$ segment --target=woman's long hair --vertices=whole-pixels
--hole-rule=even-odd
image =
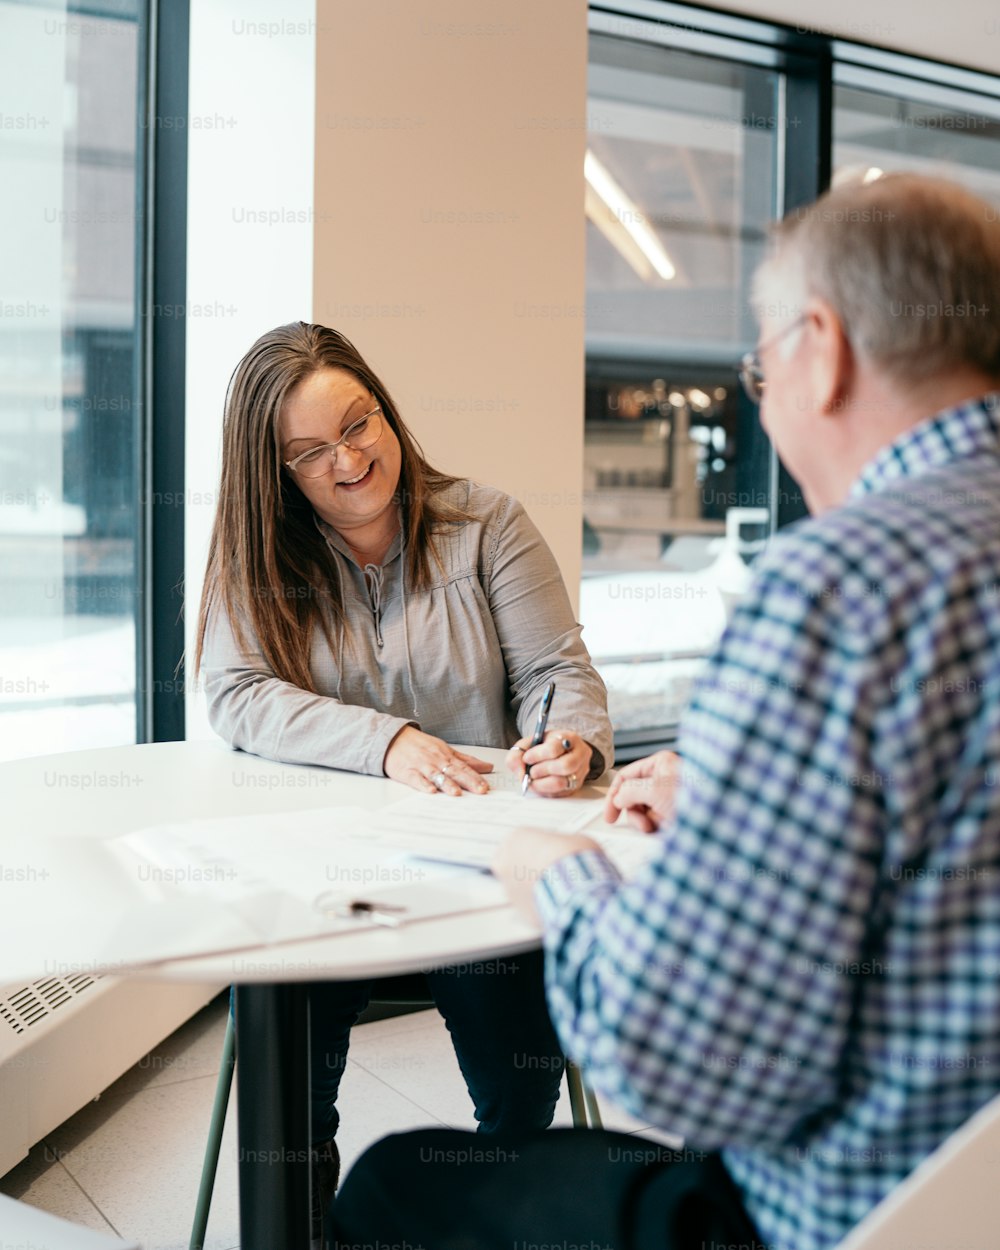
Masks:
[[[279,678],[315,693],[309,660],[313,630],[319,625],[331,646],[330,619],[343,619],[339,579],[333,575],[332,556],[314,520],[313,508],[281,461],[279,419],[283,404],[295,386],[319,370],[333,368],[349,371],[371,391],[401,446],[401,467],[397,492],[406,551],[405,575],[413,588],[424,588],[430,580],[429,553],[439,562],[432,538],[437,527],[469,518],[439,498],[440,491],[458,479],[433,469],[401,419],[389,393],[346,336],[320,325],[297,322],[276,328],[260,337],[237,365],[227,391],[223,431],[222,475],[196,635],[195,672],[200,668],[209,618],[216,608],[225,611],[241,649],[249,647],[245,624],[253,631],[263,657]]]

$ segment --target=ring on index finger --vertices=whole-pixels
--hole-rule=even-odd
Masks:
[[[572,743],[570,739],[564,736],[560,740],[561,745],[565,754],[572,750]]]

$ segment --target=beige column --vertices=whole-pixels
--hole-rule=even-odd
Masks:
[[[583,159],[586,146],[586,0],[365,0],[319,0],[317,12],[314,317],[347,333],[382,377],[431,460],[445,470],[499,486],[521,498],[553,548],[575,600],[580,567],[583,441],[584,275]]]

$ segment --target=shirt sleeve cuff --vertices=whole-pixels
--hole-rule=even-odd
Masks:
[[[608,887],[617,888],[622,878],[610,859],[601,850],[584,850],[574,855],[566,856],[556,861],[545,870],[535,888],[535,900],[545,928],[555,921],[566,901],[579,892],[593,893],[605,893]]]
[[[385,758],[392,744],[403,729],[411,725],[419,729],[419,724],[414,721],[385,715],[378,733],[373,736],[363,771],[373,776],[385,776]]]
[[[592,755],[590,764],[587,775],[586,780],[590,781],[595,780],[602,776],[606,770],[606,764],[604,754],[588,740],[587,745],[591,747]]]

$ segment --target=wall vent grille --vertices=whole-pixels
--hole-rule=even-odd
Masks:
[[[0,1019],[16,1034],[21,1034],[44,1020],[54,1012],[95,984],[101,978],[87,974],[75,974],[64,977],[49,977],[21,986],[10,986],[0,989]]]

